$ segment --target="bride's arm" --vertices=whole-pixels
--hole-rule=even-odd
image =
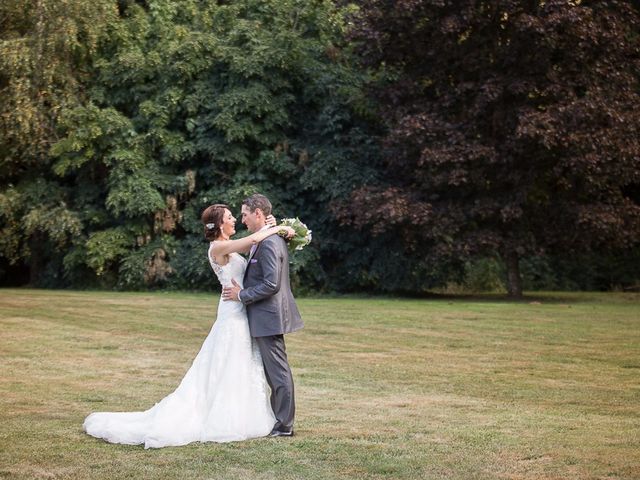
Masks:
[[[266,226],[268,227],[272,227],[276,226],[277,223],[275,217],[271,214],[266,217]],[[251,251],[250,250],[251,245],[248,245],[246,249],[242,250],[241,250],[237,253],[247,254]]]
[[[276,226],[268,229],[257,232],[243,238],[235,240],[217,241],[213,242],[213,248],[212,252],[214,256],[221,256],[229,254],[233,252],[243,253],[249,251],[252,245],[257,244],[271,235],[274,235],[283,230],[287,232],[289,236],[293,236],[295,233],[291,227],[285,226]]]

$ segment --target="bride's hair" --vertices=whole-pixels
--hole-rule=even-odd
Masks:
[[[228,206],[223,204],[215,204],[206,208],[202,213],[201,220],[204,225],[204,235],[207,241],[213,241],[220,235],[224,214]]]

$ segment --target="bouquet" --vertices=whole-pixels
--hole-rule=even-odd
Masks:
[[[279,233],[288,243],[288,248],[291,253],[297,250],[301,250],[312,241],[312,231],[302,222],[297,218],[288,218],[282,219],[280,225],[291,227],[295,232],[294,236],[292,238],[288,239],[285,232]]]

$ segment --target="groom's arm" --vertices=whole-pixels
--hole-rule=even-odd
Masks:
[[[274,295],[280,290],[281,282],[281,273],[283,261],[283,257],[281,254],[281,247],[280,243],[285,243],[282,239],[276,236],[274,236],[264,241],[263,241],[256,256],[261,265],[263,276],[262,281],[257,285],[243,289],[238,293],[238,297],[241,302],[246,305],[259,301]]]

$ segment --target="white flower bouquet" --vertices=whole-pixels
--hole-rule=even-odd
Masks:
[[[288,248],[291,253],[297,250],[301,250],[312,241],[312,231],[302,222],[297,218],[288,218],[282,219],[280,225],[291,227],[295,232],[294,236],[292,238],[288,239],[285,232],[279,233],[288,243]]]

